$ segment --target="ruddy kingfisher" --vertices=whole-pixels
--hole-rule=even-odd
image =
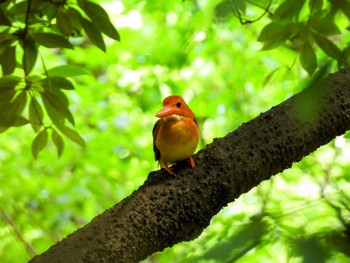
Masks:
[[[182,97],[173,95],[168,97],[163,100],[163,108],[154,116],[160,118],[155,124],[153,128],[153,148],[156,161],[159,161],[160,166],[166,170],[170,175],[175,173],[167,166],[177,162],[188,159],[192,169],[195,165],[192,155],[195,151],[198,144],[199,136],[199,131],[197,122],[195,116]]]

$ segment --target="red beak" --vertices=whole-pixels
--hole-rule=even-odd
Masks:
[[[170,105],[165,105],[158,113],[157,112],[155,116],[161,118],[169,116],[173,114],[175,114],[177,109]]]

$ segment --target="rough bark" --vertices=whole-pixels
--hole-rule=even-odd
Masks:
[[[291,166],[321,146],[327,143],[350,128],[350,68],[346,68],[309,87],[254,119],[223,138],[217,139],[194,156],[197,167],[192,170],[185,164],[178,164],[175,169],[177,176],[170,176],[164,171],[151,172],[145,183],[130,196],[95,218],[88,224],[70,235],[42,254],[33,258],[30,263],[47,262],[137,262],[156,252],[182,241],[194,240],[208,226],[212,217],[228,204],[263,181]]]

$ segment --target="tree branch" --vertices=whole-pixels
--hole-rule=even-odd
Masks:
[[[31,263],[49,262],[137,262],[176,243],[195,239],[210,223],[211,218],[225,206],[263,181],[291,166],[321,146],[327,143],[350,128],[350,68],[346,68],[330,76],[325,80],[315,82],[303,91],[240,127],[223,138],[217,139],[194,156],[197,166],[193,170],[182,163],[175,167],[176,177],[169,176],[165,171],[151,172],[146,182],[130,196],[95,218],[91,222],[52,247],[44,253],[32,259]]]

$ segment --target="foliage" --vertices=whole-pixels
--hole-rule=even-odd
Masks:
[[[265,8],[264,16],[267,12],[271,16],[271,20],[261,31],[257,41],[263,42],[263,49],[268,50],[284,45],[293,50],[299,52],[299,59],[302,67],[311,75],[315,72],[319,63],[316,56],[317,47],[321,49],[328,57],[337,61],[339,67],[348,65],[350,60],[350,49],[348,45],[343,45],[339,46],[333,41],[342,33],[337,22],[339,16],[344,15],[349,19],[350,15],[349,10],[350,4],[347,0],[341,3],[337,1],[309,0],[287,0],[280,2],[275,6],[277,1],[233,1],[227,0],[221,2],[217,8],[219,16],[227,16],[230,12],[222,12],[222,9],[229,10],[239,18],[242,24],[256,22],[256,20],[243,19],[247,12],[246,11],[249,5]],[[271,12],[273,5],[276,9]]]
[[[28,0],[29,1],[7,1],[1,2],[0,13],[0,20],[2,27],[0,33],[1,38],[0,45],[0,60],[3,76],[0,80],[0,86],[2,90],[0,100],[1,107],[0,114],[0,131],[4,132],[10,127],[15,127],[30,124],[37,134],[32,144],[32,154],[36,158],[41,150],[47,145],[49,132],[50,131],[52,141],[56,145],[58,156],[62,154],[64,147],[63,135],[84,147],[85,142],[78,133],[69,127],[66,123],[75,124],[74,118],[69,108],[69,101],[63,90],[73,90],[74,86],[68,78],[88,73],[79,67],[68,65],[60,65],[47,70],[45,60],[40,50],[43,47],[49,48],[74,49],[70,39],[81,36],[81,29],[83,29],[93,44],[102,50],[106,51],[102,33],[116,40],[120,39],[119,34],[110,21],[106,11],[100,6],[94,2],[78,0],[77,2]],[[38,75],[33,70],[39,57],[41,57],[41,70],[44,72]],[[26,109],[28,117],[28,118],[22,116]],[[25,108],[29,99],[29,107]]]
[[[27,23],[28,1],[3,1],[0,5],[0,60],[3,76],[0,81],[0,104],[1,130],[6,132],[1,134],[0,171],[0,256],[1,262],[26,261],[34,254],[43,252],[50,246],[129,194],[143,182],[148,171],[156,169],[152,151],[151,130],[163,97],[171,93],[183,95],[195,112],[200,126],[202,148],[215,137],[222,136],[303,88],[322,62],[327,59],[332,61],[333,68],[349,64],[349,34],[345,29],[349,22],[349,1],[257,1],[253,0],[225,1],[114,1],[102,3],[109,16],[90,1],[32,1]],[[232,262],[291,261],[320,262],[329,261],[346,262],[349,258],[349,181],[349,140],[340,137],[293,167],[241,197],[221,212],[199,238],[192,242],[179,244],[151,257],[147,262]],[[116,24],[123,41],[116,43],[109,38],[118,39],[110,24]],[[84,148],[64,142],[62,134],[81,145],[87,144]],[[73,130],[74,123],[82,135]],[[84,31],[89,40],[80,35]],[[33,141],[32,130],[37,134]]]

